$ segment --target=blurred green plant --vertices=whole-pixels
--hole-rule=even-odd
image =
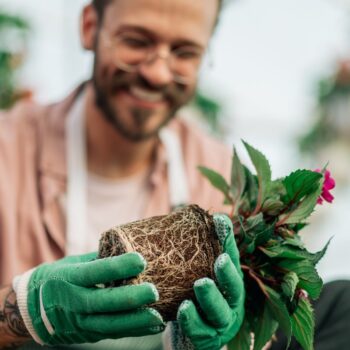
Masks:
[[[325,147],[338,139],[342,135],[349,136],[348,132],[350,128],[350,121],[349,117],[350,109],[350,61],[340,61],[337,65],[334,73],[328,77],[319,81],[317,91],[317,111],[315,120],[308,132],[300,137],[299,142],[299,148],[302,153],[309,153],[313,154],[317,151]]]
[[[6,109],[11,107],[20,95],[17,92],[15,78],[15,73],[21,64],[22,61],[24,45],[29,28],[28,23],[23,18],[5,13],[4,11],[0,9],[0,109]]]
[[[194,97],[193,104],[195,108],[199,111],[202,118],[209,127],[212,132],[216,134],[221,134],[220,128],[221,124],[222,106],[218,101],[204,93],[198,90]]]

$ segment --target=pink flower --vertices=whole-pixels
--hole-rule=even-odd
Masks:
[[[336,184],[334,178],[331,177],[331,175],[330,171],[326,170],[324,174],[324,178],[325,177],[323,186],[321,196],[318,198],[317,203],[322,205],[324,200],[330,203],[332,203],[334,199],[334,197],[330,192],[330,190],[334,189]],[[316,169],[315,171],[321,173],[321,171],[320,169]]]

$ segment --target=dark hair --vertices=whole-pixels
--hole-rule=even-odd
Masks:
[[[109,5],[113,0],[92,0],[92,4],[96,10],[100,21],[101,21],[102,18],[103,20],[104,10],[108,4]],[[221,11],[223,4],[226,1],[224,0],[217,0],[219,1],[219,5],[218,18]]]
[[[103,17],[105,7],[113,1],[111,0],[93,0],[92,3],[92,4],[96,10],[99,18],[101,20]]]

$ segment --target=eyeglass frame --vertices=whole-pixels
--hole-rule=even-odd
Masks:
[[[140,62],[134,65],[123,62],[115,60],[115,63],[117,67],[124,71],[131,73],[137,72],[142,65],[153,62],[158,58],[163,59],[167,61],[168,67],[172,74],[174,81],[183,85],[187,85],[191,83],[197,79],[198,74],[205,52],[198,53],[200,57],[199,58],[199,63],[194,72],[193,76],[189,78],[183,77],[175,72],[173,68],[170,65],[170,60],[173,53],[178,51],[180,52],[183,48],[173,49],[174,50],[169,49],[167,54],[157,51],[157,45],[158,44],[154,43],[154,47],[150,49],[150,55],[146,58]],[[107,30],[103,28],[100,32],[102,38],[109,47],[114,48],[116,47],[119,40],[113,40],[112,36]],[[123,33],[114,36],[114,39],[122,39]]]

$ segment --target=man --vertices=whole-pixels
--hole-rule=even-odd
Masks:
[[[106,339],[131,338],[114,343],[114,349],[160,348],[160,336],[146,337],[139,341],[135,337],[157,334],[165,329],[162,317],[148,305],[158,300],[157,290],[150,284],[104,289],[96,286],[115,280],[123,280],[137,275],[143,271],[147,263],[139,254],[133,253],[114,258],[96,260],[96,250],[100,233],[111,226],[149,216],[168,213],[173,207],[192,202],[214,211],[220,211],[222,199],[197,172],[196,165],[207,165],[228,176],[230,163],[230,152],[223,146],[205,137],[182,121],[174,118],[178,109],[190,100],[195,90],[198,70],[216,23],[222,3],[218,0],[97,0],[84,8],[81,27],[83,47],[94,52],[95,58],[92,79],[83,85],[62,103],[46,107],[24,104],[0,118],[0,248],[1,252],[0,329],[0,347],[17,346],[31,339],[40,344],[54,345],[88,343]],[[163,337],[175,349],[220,349],[237,333],[243,318],[244,291],[237,250],[232,233],[232,225],[219,215],[215,219],[217,232],[223,237],[224,252],[215,264],[218,285],[208,279],[198,280],[194,286],[198,307],[191,301],[185,301],[179,308],[178,319]]]

